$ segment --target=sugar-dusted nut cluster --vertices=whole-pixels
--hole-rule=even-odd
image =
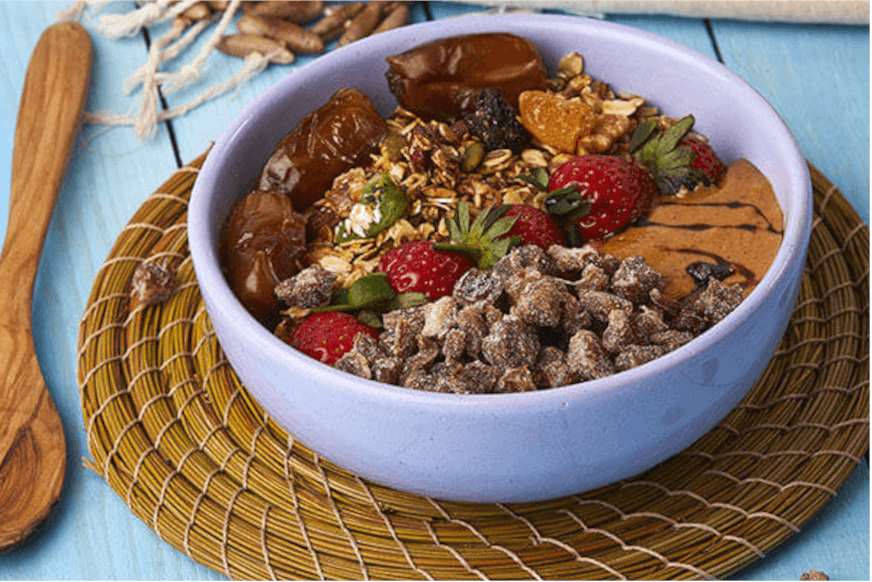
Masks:
[[[383,317],[383,328],[378,339],[359,334],[352,349],[337,360],[336,368],[366,378],[422,390],[475,394],[529,391],[597,379],[644,364],[688,342],[734,309],[742,299],[741,289],[713,279],[679,302],[667,304],[662,297],[663,279],[640,255],[619,260],[610,255],[602,255],[590,246],[571,248],[555,245],[546,250],[528,244],[514,249],[488,271],[472,269],[459,279],[452,294],[423,305],[387,312]]]
[[[284,280],[276,286],[274,290],[277,297],[287,305],[303,309],[319,307],[326,305],[330,302],[337,278],[335,274],[318,265],[314,265],[301,270],[294,276]]]

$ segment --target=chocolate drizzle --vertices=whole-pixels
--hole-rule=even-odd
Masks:
[[[680,224],[669,224],[651,221],[644,217],[635,224],[640,227],[655,226],[666,228],[693,231],[703,231],[715,228],[726,229],[736,229],[754,232],[761,230],[762,226],[746,223],[723,225],[717,225],[706,223]],[[738,201],[726,202],[728,203],[712,202],[695,202],[693,206],[719,207],[734,210],[745,208],[751,208],[766,224],[765,231],[781,236],[783,231],[775,228],[758,206],[749,203]],[[666,200],[662,200],[657,203],[662,206],[679,205],[686,205],[680,202]]]
[[[706,286],[709,279],[714,278],[722,281],[735,274],[740,276],[744,279],[739,284],[745,289],[755,286],[759,281],[756,274],[749,268],[741,264],[728,261],[715,253],[691,248],[673,248],[661,247],[664,251],[703,256],[708,258],[715,262],[697,261],[688,264],[686,268],[688,275],[692,277],[697,288]]]

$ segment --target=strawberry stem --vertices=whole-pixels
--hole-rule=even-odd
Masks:
[[[477,257],[481,254],[480,248],[474,245],[453,243],[434,243],[432,247],[436,250],[455,252],[461,252]]]

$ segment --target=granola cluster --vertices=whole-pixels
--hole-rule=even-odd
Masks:
[[[360,334],[353,347],[336,362],[335,368],[366,378],[415,389],[470,394],[530,391],[601,378],[646,363],[688,342],[727,315],[742,301],[741,289],[712,278],[691,295],[674,304],[665,302],[662,294],[663,278],[639,255],[620,260],[610,255],[601,255],[592,247],[571,248],[554,245],[546,251],[531,245],[515,248],[490,271],[469,270],[457,283],[452,294],[421,306],[388,312],[383,317],[383,329],[378,339]]]

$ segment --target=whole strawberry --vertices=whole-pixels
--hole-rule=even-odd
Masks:
[[[362,322],[349,314],[340,312],[318,312],[310,314],[292,334],[289,340],[290,345],[309,356],[327,364],[332,365],[344,354],[352,349],[355,337],[362,333],[378,338],[379,334],[378,330]]]
[[[630,151],[638,156],[639,161],[648,169],[661,192],[672,196],[683,188],[692,190],[700,184],[707,185],[716,184],[726,172],[726,166],[703,136],[690,132],[696,119],[689,115],[676,122],[666,130],[659,130],[657,119],[649,119],[639,125],[633,134],[630,144]]]
[[[418,292],[423,294],[428,300],[433,301],[443,296],[451,294],[455,284],[462,274],[474,266],[473,260],[463,253],[435,249],[431,241],[412,241],[399,246],[384,254],[379,263],[379,270],[387,275],[388,283],[397,293]]]
[[[510,206],[503,215],[503,217],[518,217],[506,236],[511,237],[518,237],[521,245],[532,244],[547,250],[551,245],[557,244],[565,246],[567,242],[566,232],[554,218],[548,213],[531,206],[518,204]]]
[[[550,193],[546,201],[548,211],[569,226],[574,224],[576,228],[568,230],[574,244],[601,239],[619,231],[640,218],[649,210],[652,202],[659,192],[651,176],[643,169],[617,156],[591,154],[573,158],[561,165],[550,177],[548,188]]]
[[[709,184],[717,184],[726,173],[727,168],[723,161],[719,158],[708,141],[700,136],[694,134],[690,134],[683,138],[679,144],[690,147],[694,152],[695,155],[690,163],[691,167],[700,171],[708,181]]]

